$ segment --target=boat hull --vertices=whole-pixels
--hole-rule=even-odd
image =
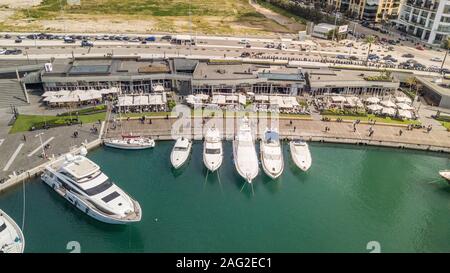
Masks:
[[[268,160],[265,159],[264,154],[264,145],[265,145],[262,141],[261,143],[261,161],[263,170],[266,175],[273,179],[276,179],[280,177],[283,172],[284,168],[284,163],[281,151],[281,147],[280,146],[281,159],[274,165],[277,165],[275,171],[271,170],[269,165],[271,165]]]
[[[439,175],[446,180],[449,185],[450,185],[450,171],[441,171],[440,170]]]
[[[93,218],[99,221],[110,224],[127,224],[140,221],[142,216],[141,210],[140,206],[138,202],[132,199],[133,203],[135,207],[135,211],[138,211],[139,213],[138,217],[133,219],[124,219],[114,218],[100,212],[94,209],[88,205],[87,201],[83,200],[80,196],[64,188],[61,183],[54,178],[49,177],[45,172],[41,177],[42,180],[53,189],[61,196],[81,211]]]
[[[139,145],[129,144],[131,145],[116,143],[108,141],[105,141],[103,142],[105,146],[118,149],[129,150],[140,150],[152,148],[155,146],[155,142],[144,145]]]
[[[307,147],[300,152],[298,152],[294,144],[291,140],[290,145],[290,149],[291,157],[296,166],[300,169],[305,172],[311,167],[312,163],[312,161],[311,156],[309,151],[309,147]]]
[[[173,168],[175,169],[179,169],[184,165],[185,165],[189,158],[192,146],[192,142],[190,142],[188,148],[185,152],[181,153],[176,153],[173,148],[170,157],[171,163]]]
[[[238,155],[238,141],[237,140],[233,141],[233,155],[235,167],[239,175],[243,178],[249,183],[252,183],[252,180],[257,176],[259,171],[256,152],[256,151],[253,145],[253,151],[251,151],[252,154],[256,161],[256,166],[253,166],[255,170],[256,171],[249,172],[245,172],[241,167],[239,163]]]
[[[217,171],[220,167],[222,163],[223,159],[223,156],[220,156],[220,158],[218,158],[215,164],[214,164],[210,162],[203,156],[203,161],[205,166],[209,171],[213,172]]]
[[[8,225],[10,229],[11,227],[14,229],[18,236],[20,241],[20,244],[13,248],[9,249],[6,250],[6,253],[23,253],[25,248],[25,239],[21,229],[20,228],[17,224],[10,216],[0,209],[0,212],[6,221],[7,227]]]

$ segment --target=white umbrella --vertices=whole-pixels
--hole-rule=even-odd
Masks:
[[[368,105],[367,108],[368,109],[372,111],[373,112],[381,111],[383,108],[382,106],[375,104],[370,104],[372,105]]]
[[[406,97],[397,97],[395,98],[396,102],[401,103],[406,103],[410,104],[412,101],[410,98]]]
[[[389,100],[384,100],[386,101],[381,101],[380,104],[388,108],[396,108],[397,106],[396,104]]]
[[[404,110],[414,110],[414,107],[411,106],[405,103],[397,103],[398,108]]]
[[[331,98],[333,102],[345,102],[346,100],[346,98],[342,96],[332,96]]]
[[[365,101],[372,104],[376,104],[380,102],[380,99],[376,97],[370,97],[365,100]]]
[[[387,107],[385,107],[383,108],[381,113],[389,116],[394,116],[396,112],[397,111],[393,108]]]
[[[400,117],[408,119],[412,119],[413,116],[411,112],[407,110],[398,110],[398,114]]]

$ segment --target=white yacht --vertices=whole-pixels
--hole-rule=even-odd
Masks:
[[[69,153],[63,158],[46,166],[44,173],[41,175],[41,179],[63,197],[79,209],[94,218],[105,223],[118,224],[123,224],[140,221],[142,216],[141,208],[138,202],[132,198],[115,184],[103,173],[98,165],[84,156],[85,154],[75,156]]]
[[[310,153],[308,144],[306,142],[299,140],[294,140],[290,142],[290,151],[292,159],[297,166],[299,168],[304,171],[306,171],[311,167],[312,161],[311,155]]]
[[[443,170],[439,172],[440,176],[447,180],[447,181],[450,185],[450,170]]]
[[[283,155],[279,138],[279,133],[275,130],[271,130],[267,129],[265,133],[260,145],[260,151],[262,166],[264,171],[267,175],[273,179],[278,178],[282,174],[284,167]]]
[[[21,230],[14,220],[3,211],[0,208],[0,253],[23,253],[25,246],[25,242],[23,234]]]
[[[119,149],[136,150],[138,150],[152,148],[155,146],[155,141],[152,139],[147,137],[133,136],[124,136],[121,138],[112,138],[104,139],[103,143],[106,146]]]
[[[242,121],[236,138],[233,142],[233,154],[235,166],[238,173],[249,183],[258,175],[259,169],[258,163],[258,159],[253,139],[250,125],[248,119],[245,117]]]
[[[207,129],[205,137],[203,152],[203,161],[207,169],[213,172],[217,170],[221,165],[223,160],[223,151],[221,138],[219,130],[214,127]]]
[[[189,157],[192,146],[192,142],[188,139],[184,137],[179,137],[176,141],[171,153],[170,158],[173,167],[176,169],[180,168],[186,162]]]

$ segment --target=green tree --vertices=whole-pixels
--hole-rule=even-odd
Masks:
[[[368,60],[371,49],[372,44],[375,43],[376,40],[374,36],[370,35],[365,38],[365,43],[368,44],[368,50],[366,60],[366,65],[368,64]]]

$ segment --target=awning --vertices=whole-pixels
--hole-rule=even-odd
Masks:
[[[411,104],[412,100],[408,97],[395,97],[396,102],[401,103],[406,103]]]
[[[393,108],[385,107],[383,108],[381,113],[389,116],[395,116],[396,112],[397,111]]]
[[[368,103],[375,104],[376,104],[380,102],[380,99],[376,97],[370,97],[364,100]]]
[[[370,104],[372,105],[368,105],[367,108],[369,110],[375,112],[380,111],[384,108],[382,106],[375,104]]]
[[[388,108],[396,108],[397,106],[396,104],[389,100],[385,100],[387,101],[381,101],[380,104]]]
[[[398,114],[400,117],[408,119],[412,119],[413,117],[413,115],[411,111],[405,110],[398,110]]]
[[[346,100],[346,98],[342,96],[332,96],[331,99],[333,102],[345,102]]]
[[[398,103],[396,104],[399,109],[406,110],[414,110],[414,107],[411,106],[405,103]]]

